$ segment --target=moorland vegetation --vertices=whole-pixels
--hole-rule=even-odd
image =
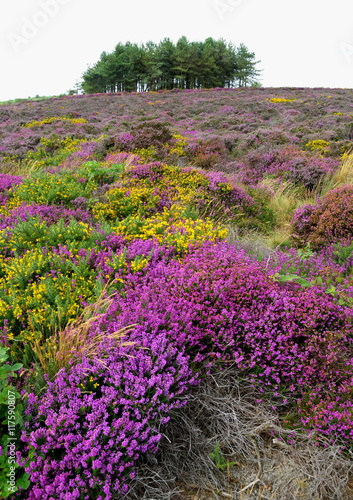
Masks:
[[[1,423],[0,496],[30,500],[187,499],[225,498],[254,499],[352,499],[353,267],[353,91],[348,89],[262,88],[201,89],[63,96],[0,105],[0,408]]]

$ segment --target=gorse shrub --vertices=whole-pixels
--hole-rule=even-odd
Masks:
[[[351,239],[353,234],[353,186],[348,185],[340,187],[328,192],[319,202],[316,207],[311,205],[298,209],[295,213],[292,222],[295,241],[302,245],[309,243],[314,248],[318,248],[338,241]]]
[[[144,215],[148,216],[158,212],[162,211],[164,207],[171,206],[171,202],[167,204],[160,195],[158,188],[136,187],[132,189],[126,188],[115,188],[111,189],[105,193],[106,203],[97,203],[93,208],[93,213],[96,217],[108,220],[124,219],[126,217],[133,215]]]
[[[28,204],[45,204],[50,205],[59,204],[70,205],[71,201],[79,197],[89,197],[96,185],[93,181],[86,178],[80,178],[69,173],[58,174],[44,173],[40,172],[26,179],[16,188],[12,188],[12,196],[11,205],[15,206],[24,202]]]
[[[46,138],[44,137],[40,138],[39,144],[35,150],[31,150],[26,154],[25,161],[28,164],[35,162],[37,168],[41,168],[49,166],[57,166],[73,153],[86,140],[70,137],[61,138],[58,134],[53,134]]]
[[[86,123],[87,122],[85,119],[81,118],[73,118],[62,116],[56,116],[58,117],[53,117],[45,118],[39,121],[34,121],[24,124],[23,126],[27,128],[36,127],[44,125],[52,124],[53,122],[60,121],[67,121],[74,124]]]

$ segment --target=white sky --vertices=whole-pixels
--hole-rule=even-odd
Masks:
[[[79,81],[87,67],[95,63],[103,51],[111,52],[118,42],[144,43],[150,40],[158,42],[167,36],[175,42],[184,34],[190,41],[203,40],[210,36],[216,39],[222,38],[237,45],[243,42],[261,63],[257,67],[263,70],[261,80],[263,87],[332,87],[353,88],[353,0],[179,0],[171,2],[164,0],[11,0],[3,3],[0,20],[1,72],[0,77],[0,101],[14,98],[65,93]]]

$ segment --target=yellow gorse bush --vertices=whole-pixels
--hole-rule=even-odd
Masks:
[[[165,208],[163,212],[150,218],[129,217],[119,222],[114,228],[115,233],[123,235],[128,240],[139,238],[144,240],[149,239],[157,240],[159,243],[174,247],[179,251],[187,251],[190,246],[201,241],[215,241],[219,239],[223,239],[228,235],[228,230],[210,220],[196,219],[197,220],[183,218],[183,212],[181,207],[175,205],[168,209]]]
[[[0,282],[0,287],[2,291],[6,290],[6,295],[0,299],[0,317],[9,319],[13,317],[25,325],[17,334],[17,338],[23,341],[30,341],[36,338],[40,338],[46,332],[53,333],[56,327],[60,326],[60,315],[65,325],[70,318],[75,318],[82,307],[80,303],[82,298],[88,300],[92,297],[96,282],[94,276],[81,276],[74,272],[74,266],[70,266],[70,258],[66,258],[68,270],[64,272],[57,271],[54,276],[49,273],[54,263],[60,259],[51,251],[43,253],[42,249],[36,248],[26,252],[21,256],[10,257],[1,263],[0,268],[1,275]],[[13,338],[13,334],[9,333],[9,337]],[[64,263],[65,257],[60,257]]]
[[[105,195],[107,199],[107,203],[98,202],[93,208],[93,213],[97,218],[110,219],[123,218],[129,215],[140,213],[142,214],[156,207],[160,199],[160,196],[153,194],[154,188],[144,186],[140,187],[137,186],[131,189],[127,188],[114,188],[108,191]]]
[[[316,151],[320,152],[327,151],[327,150],[329,147],[329,142],[324,140],[312,140],[305,144],[305,148],[310,150],[311,151]]]
[[[28,128],[32,128],[30,127],[45,125],[50,124],[57,121],[66,121],[75,124],[79,124],[88,123],[86,122],[88,121],[83,118],[71,118],[60,116],[59,117],[55,117],[45,118],[39,121],[33,121],[23,125],[23,127]]]
[[[186,151],[185,149],[188,144],[188,139],[185,137],[179,134],[175,134],[171,137],[173,137],[173,143],[167,145],[169,149],[169,154],[178,156],[179,157],[186,156]]]
[[[274,103],[278,103],[293,102],[297,100],[295,99],[290,99],[286,98],[276,97],[277,98],[273,98],[269,99],[270,102]]]

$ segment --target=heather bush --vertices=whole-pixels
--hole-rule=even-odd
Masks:
[[[307,189],[312,190],[316,188],[319,184],[328,174],[332,174],[337,168],[339,164],[339,161],[335,159],[312,156],[291,161],[284,174],[284,177],[295,184],[303,185]]]
[[[3,162],[4,157],[20,159],[24,159],[29,151],[34,151],[38,146],[40,142],[40,136],[36,133],[29,130],[22,130],[15,132],[11,132],[8,130],[5,136],[1,139],[0,158]]]
[[[223,174],[219,172],[208,172],[203,175],[208,179],[209,183],[204,195],[196,201],[196,206],[201,216],[206,217],[223,222],[235,224],[239,227],[249,228],[256,227],[266,230],[272,226],[275,220],[274,212],[268,206],[261,194],[259,189],[248,189],[247,192]]]
[[[341,243],[327,246],[317,251],[313,251],[309,246],[298,249],[288,249],[285,251],[277,251],[270,255],[266,262],[266,269],[274,270],[276,278],[282,281],[291,281],[299,283],[304,287],[318,286],[327,293],[334,297],[338,304],[352,307],[353,303],[353,287],[351,281],[351,276],[353,264],[353,254],[352,244],[348,244],[342,245]]]
[[[22,463],[31,458],[26,470],[30,475],[32,485],[26,495],[27,500],[35,499],[94,498],[104,500],[126,493],[129,481],[135,476],[136,467],[140,458],[147,453],[156,453],[161,436],[161,426],[168,422],[170,410],[186,403],[180,398],[197,379],[188,367],[188,358],[182,350],[170,344],[166,334],[150,334],[146,332],[141,345],[122,347],[115,345],[100,346],[94,359],[83,359],[68,369],[60,371],[53,382],[48,382],[48,389],[39,396],[29,394],[26,414],[30,419],[21,439],[27,444],[28,455],[22,454]]]
[[[130,132],[121,134],[117,139],[115,143],[116,149],[123,151],[132,152],[136,150],[146,149],[152,147],[154,148],[163,155],[162,151],[166,148],[166,144],[172,139],[172,135],[167,125],[159,122],[145,122],[131,128]]]
[[[341,410],[345,411],[346,393],[352,368],[350,357],[350,343],[351,327],[346,315],[345,309],[336,304],[333,298],[314,287],[304,289],[297,285],[274,280],[261,270],[261,266],[250,259],[245,253],[223,243],[216,245],[205,244],[186,256],[182,262],[172,261],[168,264],[160,263],[145,274],[144,278],[131,276],[126,283],[124,297],[114,302],[108,310],[106,315],[99,320],[96,329],[110,332],[125,326],[130,322],[138,323],[136,331],[141,339],[148,332],[167,332],[171,342],[186,348],[193,366],[197,372],[234,363],[265,391],[271,391],[272,397],[297,398],[313,391],[322,391],[326,396],[334,391],[338,402],[343,401]]]
[[[294,241],[301,245],[309,243],[314,249],[339,241],[347,241],[352,238],[353,230],[353,186],[347,185],[331,190],[324,196],[320,200],[316,206],[306,206],[297,210],[294,215],[292,220]]]
[[[107,340],[103,342],[97,358],[80,362],[60,372],[42,396],[30,395],[26,414],[31,416],[22,438],[32,459],[26,470],[30,475],[32,484],[27,498],[66,498],[70,492],[72,498],[91,498],[112,498],[113,492],[125,494],[139,460],[146,452],[156,453],[160,436],[160,425],[167,422],[170,409],[181,406],[180,396],[196,381],[195,374],[234,364],[249,376],[259,389],[287,402],[299,398],[303,424],[323,433],[331,433],[330,418],[319,423],[305,413],[310,394],[325,395],[326,402],[332,391],[333,419],[338,411],[346,423],[351,422],[351,409],[346,398],[352,368],[349,354],[351,329],[343,309],[315,288],[304,290],[292,284],[276,282],[264,273],[259,265],[233,246],[205,244],[180,261],[158,262],[143,275],[130,275],[124,287],[124,294],[114,297],[107,311],[92,323],[91,338],[104,332],[108,335],[132,323],[137,324],[125,337],[137,347],[119,348]],[[346,440],[351,438],[339,424],[331,431]]]
[[[268,175],[278,177],[300,185],[310,190],[314,189],[327,174],[332,173],[338,168],[339,161],[331,158],[325,158],[304,152],[294,147],[287,146],[287,147],[279,149],[264,150],[259,148],[259,150],[248,154],[243,160],[247,168],[243,175],[243,182],[258,182]]]
[[[18,176],[7,174],[0,173],[0,192],[7,191],[13,186],[16,186],[20,184],[25,180],[22,176]]]
[[[191,142],[185,147],[185,151],[188,158],[194,166],[201,168],[208,169],[214,167],[221,162],[224,157],[226,153],[226,148],[224,142],[218,139],[214,138],[207,140],[200,140],[196,142]]]
[[[83,222],[92,222],[92,215],[86,210],[78,208],[74,209],[69,209],[59,205],[35,205],[37,204],[27,205],[23,203],[16,208],[8,210],[6,216],[4,216],[0,222],[0,230],[10,228],[16,225],[21,221],[26,221],[35,217],[39,217],[40,221],[44,221],[48,224],[56,223],[61,219],[67,224],[73,219]],[[31,240],[35,243],[35,237]],[[28,230],[32,229],[29,225]]]

